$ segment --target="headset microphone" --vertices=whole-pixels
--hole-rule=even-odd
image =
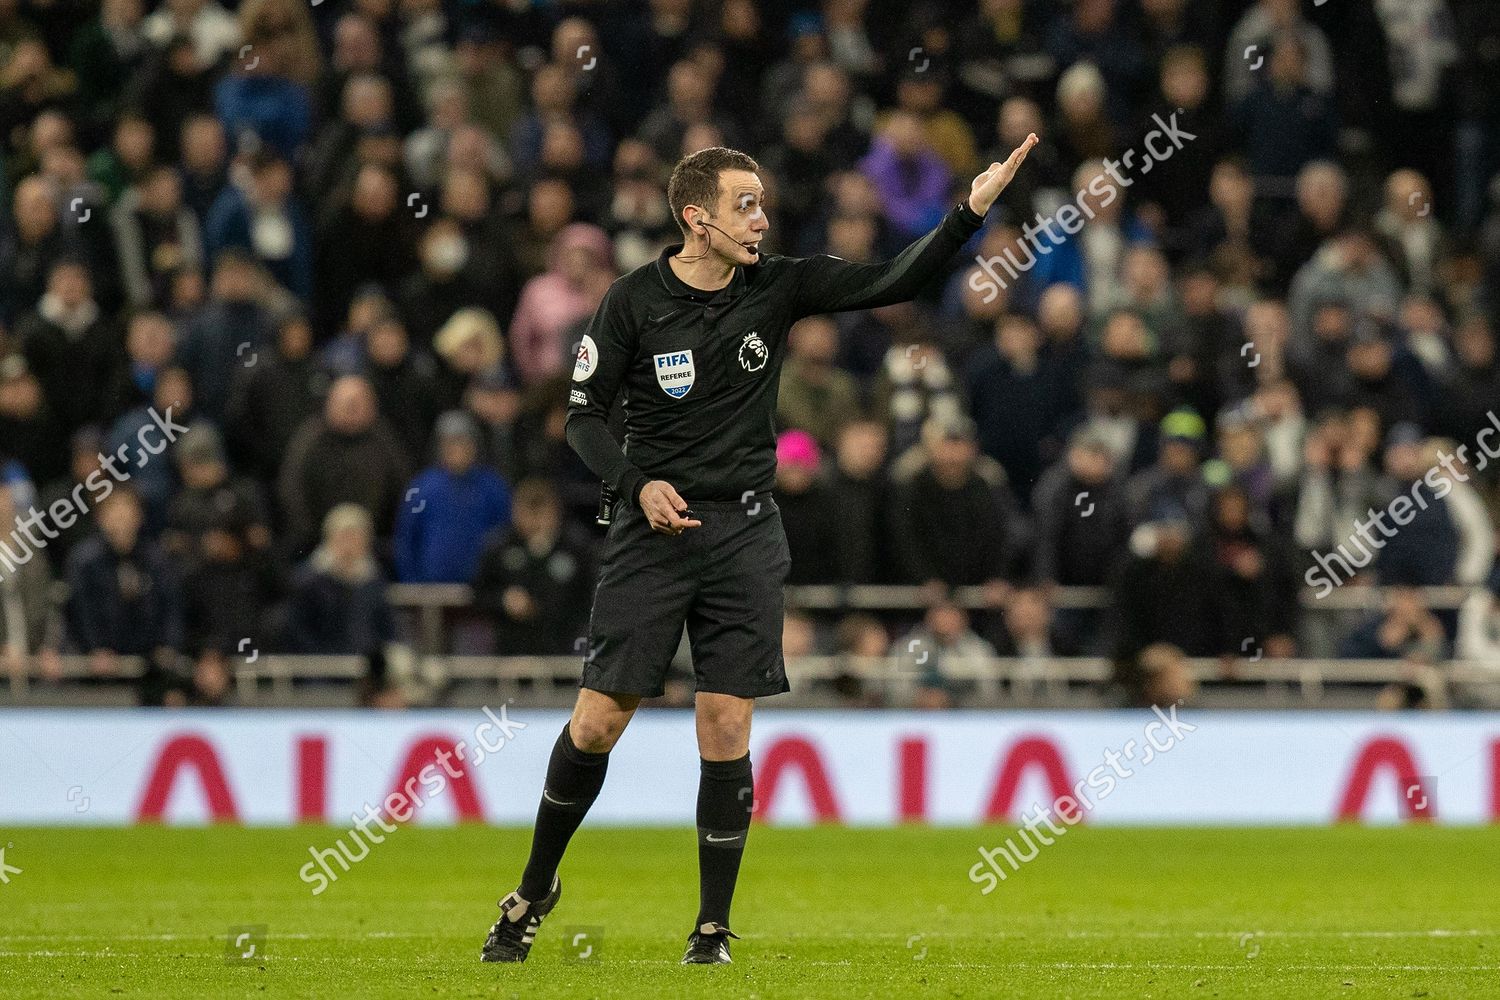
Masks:
[[[700,225],[711,227],[732,241],[737,243],[753,255],[759,255],[758,246],[753,244],[749,244],[736,240],[721,228],[711,222],[703,221]]]
[[[712,222],[702,221],[696,224],[701,227],[706,226],[711,227],[732,241],[737,243],[753,255],[758,257],[759,253],[758,247],[736,240],[726,232]],[[690,256],[685,256],[680,253],[676,256],[684,262],[693,262],[707,257],[711,249],[707,245],[702,253]],[[706,232],[699,228],[698,233],[706,236]]]

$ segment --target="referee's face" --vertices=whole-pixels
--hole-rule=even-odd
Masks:
[[[763,207],[764,189],[757,175],[751,171],[725,170],[719,174],[719,201],[714,222],[728,238],[710,239],[711,246],[722,256],[734,264],[747,265],[756,263],[760,257],[739,244],[758,245],[769,224]]]

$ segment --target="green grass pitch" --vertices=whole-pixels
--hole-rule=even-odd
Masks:
[[[335,829],[13,829],[0,831],[9,883],[0,885],[0,998],[203,997],[832,998],[1410,998],[1500,998],[1500,828],[1399,827],[1268,830],[1074,828],[986,896],[967,878],[979,846],[1002,845],[1010,829],[753,829],[734,913],[738,933],[733,966],[684,968],[677,964],[696,909],[696,851],[691,830],[583,829],[563,865],[564,896],[524,966],[483,966],[476,958],[499,896],[516,884],[530,833],[472,826],[400,828],[316,899],[297,875],[311,845],[328,846],[343,832]],[[249,962],[225,956],[229,928],[262,925],[266,934]],[[567,939],[580,933],[596,946],[586,962],[571,957]]]

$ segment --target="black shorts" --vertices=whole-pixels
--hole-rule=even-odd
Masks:
[[[701,525],[674,537],[653,531],[639,505],[620,499],[615,505],[593,603],[581,687],[599,691],[655,697],[663,694],[669,668],[686,625],[691,648],[697,691],[756,698],[789,691],[782,651],[783,585],[790,568],[790,555],[778,508],[768,492],[748,497],[746,502],[688,502]]]

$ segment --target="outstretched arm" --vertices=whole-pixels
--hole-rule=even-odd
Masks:
[[[822,313],[877,307],[909,300],[946,267],[963,244],[980,228],[985,214],[1012,179],[1038,138],[1032,133],[1003,163],[995,162],[973,180],[968,198],[946,215],[939,225],[907,247],[891,261],[858,265],[826,254],[797,261],[794,271],[797,283],[792,305],[795,318]]]

